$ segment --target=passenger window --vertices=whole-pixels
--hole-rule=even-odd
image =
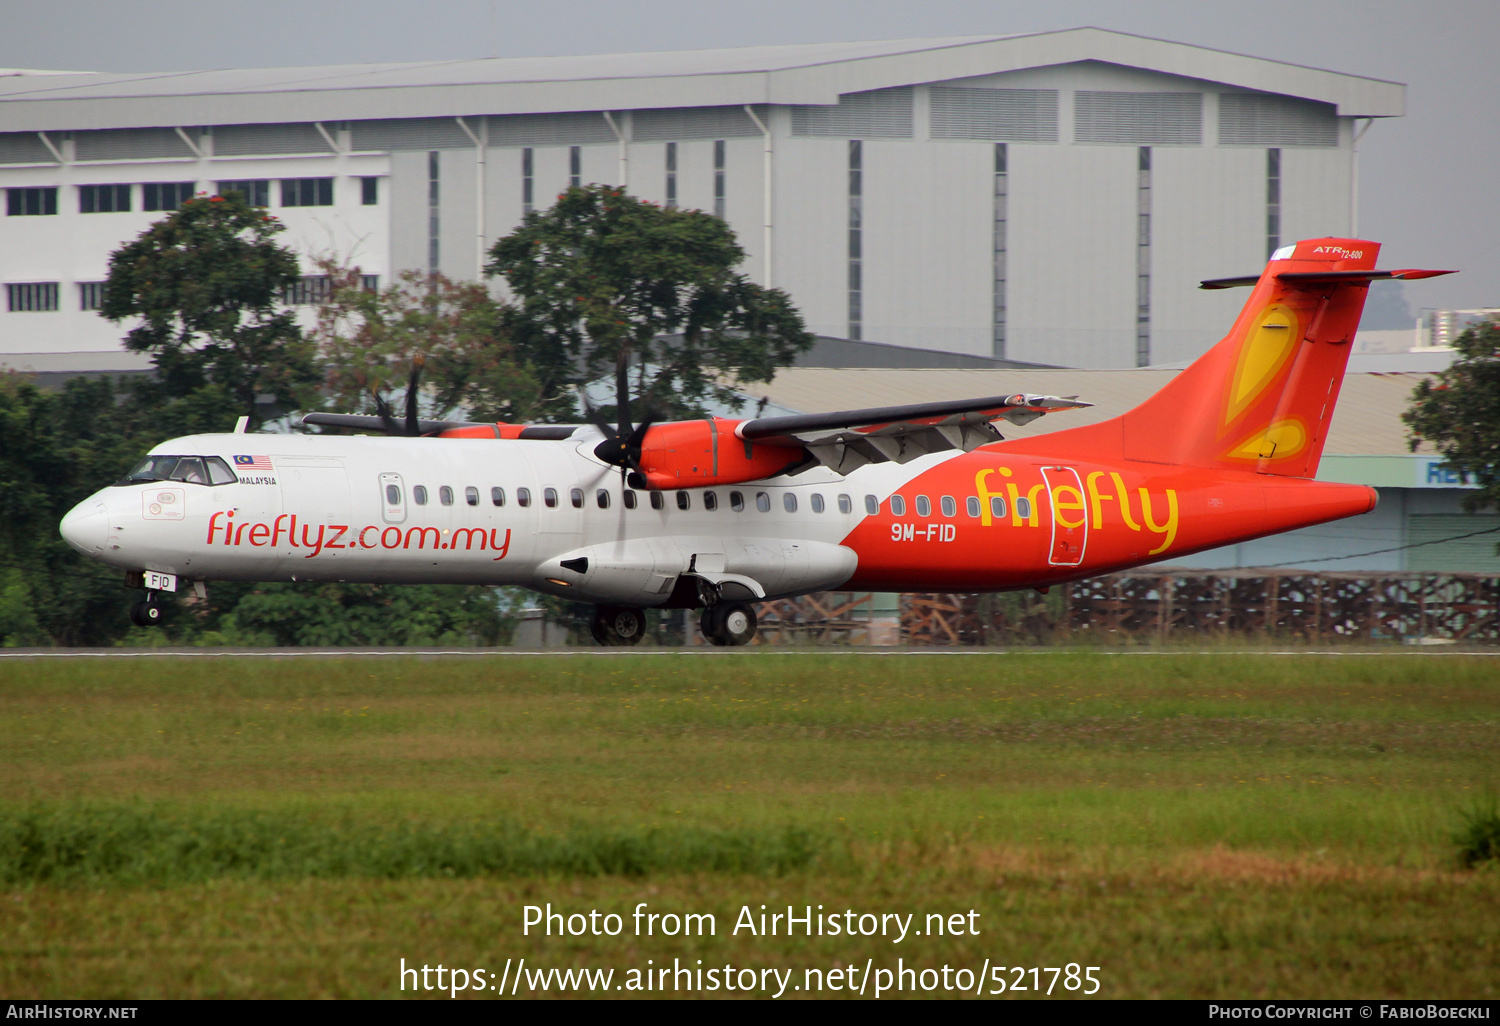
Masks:
[[[652,509],[659,511],[665,509],[665,501],[663,492],[654,491],[650,493],[650,504]]]
[[[770,508],[770,500],[768,494],[764,492],[756,492],[756,506],[758,511],[763,512],[769,512]]]
[[[689,510],[691,506],[691,498],[689,492],[680,490],[676,494],[676,504],[679,510]]]
[[[903,496],[893,494],[889,500],[890,509],[893,516],[900,517],[906,514],[905,501]]]
[[[931,504],[929,498],[925,495],[919,495],[915,497],[915,510],[918,517],[927,517],[931,515]]]
[[[852,511],[852,501],[850,496],[846,494],[840,494],[837,500],[839,512],[843,514],[850,514]]]
[[[397,506],[401,503],[400,489],[395,484],[390,484],[386,486],[386,501],[388,505]]]
[[[1015,498],[1016,515],[1023,519],[1029,519],[1031,515],[1031,503],[1028,497],[1017,497]]]
[[[546,487],[543,494],[544,500],[544,505],[548,508],[556,508],[558,505],[558,493],[556,489],[552,487]]]
[[[207,473],[204,467],[202,459],[197,457],[185,457],[180,460],[171,475],[171,480],[185,483],[204,484],[208,483]]]
[[[798,501],[796,495],[791,492],[783,493],[783,503],[785,511],[789,513],[796,513],[798,506]]]
[[[472,506],[478,506],[480,501],[478,489],[473,486],[467,486],[465,490],[465,496],[467,505]]]
[[[575,508],[582,508],[584,504],[584,494],[582,489],[574,487],[570,491],[570,497],[571,505]]]
[[[505,490],[501,487],[492,487],[490,493],[492,504],[496,507],[503,507],[506,501]]]
[[[743,495],[740,491],[731,491],[729,494],[730,506],[731,510],[737,512],[743,511],[745,507]]]
[[[710,491],[703,493],[703,505],[705,510],[709,511],[713,511],[717,509],[717,493]]]
[[[952,517],[956,515],[956,500],[951,496],[941,496],[940,505],[943,517]]]
[[[978,518],[981,514],[981,504],[979,498],[975,496],[969,496],[966,500],[966,509],[969,516],[973,518]]]
[[[991,513],[994,518],[999,518],[1003,519],[1006,515],[1007,509],[1005,500],[1002,496],[990,496],[990,501]]]
[[[519,486],[516,490],[516,499],[519,506],[524,508],[530,506],[531,502],[531,494],[529,488]]]
[[[822,513],[825,509],[823,496],[818,493],[813,493],[810,498],[811,509],[815,513]]]
[[[874,495],[867,494],[864,498],[864,503],[867,514],[872,515],[878,514],[879,510],[879,505],[878,501]]]
[[[428,496],[427,489],[421,485],[417,485],[413,487],[413,496],[414,502],[418,505],[423,505],[427,504]]]
[[[596,502],[599,509],[608,509],[610,505],[610,492],[606,489],[598,489],[596,492]]]
[[[207,463],[211,485],[220,485],[234,483],[238,480],[225,461],[218,457],[209,457]]]
[[[439,496],[441,504],[445,506],[450,506],[454,504],[454,492],[450,486],[440,486],[439,491]]]
[[[623,504],[626,509],[632,510],[637,508],[637,496],[635,491],[627,489],[623,492],[622,497]]]

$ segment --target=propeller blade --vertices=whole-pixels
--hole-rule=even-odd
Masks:
[[[384,430],[389,435],[398,435],[402,433],[395,421],[390,406],[377,390],[372,389],[371,393]]]
[[[629,414],[628,361],[628,348],[622,345],[617,357],[616,378],[616,393],[618,432],[622,438],[631,432]]]
[[[420,353],[413,360],[406,393],[405,406],[406,413],[405,434],[414,437],[421,434],[418,420],[418,385],[425,362],[425,357]]]

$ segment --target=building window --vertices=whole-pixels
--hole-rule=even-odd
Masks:
[[[1267,184],[1266,207],[1267,260],[1280,247],[1281,195],[1281,177],[1280,173],[1281,153],[1280,148],[1269,148],[1267,152]]]
[[[281,206],[288,207],[332,206],[334,201],[333,196],[333,178],[314,178],[282,179],[281,184]]]
[[[367,206],[378,205],[379,190],[379,177],[362,177],[360,181],[361,185],[361,204]]]
[[[168,211],[176,209],[193,197],[195,182],[177,182],[173,183],[143,183],[143,211]]]
[[[569,186],[575,188],[581,185],[581,146],[571,146],[569,150]]]
[[[439,151],[429,151],[428,156],[428,270],[435,274],[440,268],[440,156]]]
[[[1150,279],[1151,211],[1151,147],[1143,146],[1138,149],[1137,232],[1137,290],[1136,367],[1148,366],[1151,361],[1151,283]]]
[[[221,181],[217,183],[217,194],[224,197],[230,192],[239,192],[249,205],[257,207],[269,207],[269,180],[261,180],[245,180]]]
[[[992,302],[992,355],[998,359],[1005,359],[1007,344],[1007,239],[1008,215],[1008,152],[1006,143],[996,143],[993,191],[993,247],[992,270],[993,283]]]
[[[101,310],[105,283],[104,281],[78,282],[80,304],[79,309],[83,311]]]
[[[283,293],[283,302],[288,305],[313,305],[327,302],[331,292],[330,278],[324,274],[300,277],[297,282],[289,286]]]
[[[7,216],[57,215],[57,187],[38,187],[36,188],[7,188]]]
[[[45,312],[58,310],[59,285],[55,282],[6,284],[8,310],[12,312]]]
[[[726,140],[715,140],[714,145],[714,214],[722,220],[725,216],[725,184]]]
[[[534,168],[533,149],[529,147],[521,149],[522,197],[523,214],[532,212],[534,196]]]
[[[361,288],[365,291],[372,292],[379,291],[380,285],[380,275],[370,274],[368,275],[361,275]]]
[[[666,207],[671,208],[676,208],[678,204],[677,199],[677,166],[678,146],[677,142],[667,142],[665,154],[665,185]]]
[[[131,208],[131,186],[127,184],[115,184],[111,185],[85,185],[79,187],[79,212],[83,214],[115,212],[129,212]]]
[[[860,140],[851,140],[848,144],[848,339],[856,341],[862,340],[862,144]]]

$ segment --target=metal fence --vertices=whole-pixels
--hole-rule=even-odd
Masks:
[[[1500,644],[1500,576],[1474,574],[1396,573],[1379,575],[1250,569],[1207,573],[1128,573],[1103,576],[1054,588],[1045,594],[1032,591],[983,595],[939,593],[901,595],[898,617],[877,615],[871,592],[828,592],[760,604],[758,644],[969,646],[1095,642],[1105,644],[1153,643],[1211,638],[1243,639],[1399,641]]]

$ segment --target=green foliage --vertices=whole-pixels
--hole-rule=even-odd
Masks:
[[[343,268],[326,261],[320,266],[333,283],[328,301],[320,306],[315,334],[328,395],[334,407],[347,412],[375,412],[371,392],[403,384],[410,364],[420,356],[435,413],[441,416],[460,406],[475,420],[525,421],[538,409],[538,385],[534,375],[514,358],[506,320],[508,311],[482,284],[457,282],[437,272],[403,271],[395,282],[379,290],[364,289],[359,268]],[[403,395],[392,398],[392,405],[399,408]]]
[[[1500,324],[1490,321],[1469,327],[1452,343],[1459,356],[1449,368],[1418,384],[1413,394],[1411,407],[1401,416],[1410,430],[1413,451],[1424,440],[1432,444],[1453,468],[1470,476],[1481,488],[1465,497],[1465,507],[1471,511],[1500,505]]]
[[[255,399],[268,393],[288,408],[311,403],[318,380],[311,346],[282,302],[283,293],[300,278],[296,256],[273,240],[286,227],[263,210],[249,206],[237,192],[225,197],[194,198],[112,254],[100,314],[115,322],[139,317],[123,340],[127,349],[154,354],[158,378],[151,387],[158,402],[184,401],[197,408],[208,402],[230,421],[242,414],[259,427],[263,409]],[[202,411],[184,414],[189,420]]]
[[[1467,869],[1472,869],[1491,861],[1500,863],[1500,807],[1492,794],[1487,800],[1475,802],[1469,809],[1461,811],[1462,827],[1454,836],[1460,865]]]
[[[270,583],[253,586],[212,626],[231,644],[344,646],[469,645],[492,646],[509,642],[515,620],[501,614],[493,589],[458,585],[405,585]]]
[[[122,476],[152,442],[138,430],[139,414],[129,387],[105,378],[69,380],[59,392],[41,392],[29,379],[13,374],[0,376],[0,565],[0,646],[107,644],[122,635],[128,623],[122,614],[130,594],[122,588],[117,574],[75,552],[58,535],[58,523],[72,507],[102,486]]]
[[[307,877],[458,878],[551,874],[640,876],[676,872],[783,874],[808,867],[827,846],[827,839],[799,827],[717,830],[681,826],[672,828],[602,828],[581,824],[561,833],[538,833],[512,822],[389,823],[345,819],[324,822],[294,813],[220,809],[186,817],[165,806],[97,804],[31,808],[0,813],[0,884],[178,884],[226,877],[276,879]]]
[[[700,211],[656,207],[610,186],[569,188],[550,210],[528,214],[521,228],[494,244],[487,273],[503,276],[519,303],[505,312],[504,323],[519,356],[532,369],[548,412],[559,417],[574,414],[573,388],[612,373],[621,354],[633,355],[640,365],[636,395],[643,408],[674,415],[702,415],[704,401],[732,402],[736,396],[721,380],[726,375],[745,382],[766,381],[813,343],[786,293],[760,286],[733,270],[745,256],[726,223]]]

